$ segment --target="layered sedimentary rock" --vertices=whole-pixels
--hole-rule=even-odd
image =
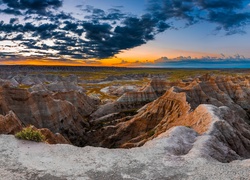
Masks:
[[[0,134],[10,134],[14,135],[19,132],[22,131],[23,128],[22,123],[18,118],[13,111],[9,111],[5,116],[1,115],[0,116]],[[59,133],[53,134],[49,129],[45,128],[38,129],[33,126],[34,131],[35,130],[39,130],[45,137],[47,143],[52,144],[72,144]]]
[[[75,91],[69,91],[67,92],[57,92],[52,95],[54,99],[66,100],[67,101],[72,103],[75,108],[77,108],[78,113],[82,115],[80,116],[88,116],[94,112],[97,108],[98,104],[99,106],[100,101],[97,100],[99,99],[95,99],[91,98],[85,94],[81,92]]]
[[[248,112],[249,103],[248,88],[248,78],[208,77],[202,77],[190,82],[186,83],[186,86],[178,87],[173,87],[167,91],[164,95],[142,108],[137,115],[130,119],[111,126],[105,126],[89,135],[94,137],[90,143],[95,146],[114,147],[132,147],[139,146],[176,126],[184,126],[192,128],[198,134],[197,138],[202,140],[197,141],[197,146],[201,146],[207,149],[207,154],[212,154],[221,143],[222,154],[215,158],[223,162],[230,161],[234,159],[246,158],[249,157],[249,132],[250,132]],[[205,106],[199,104],[211,104],[215,106]],[[227,158],[223,159],[224,155]]]
[[[202,154],[209,154],[217,151],[215,147],[221,145],[221,154],[218,152],[212,157],[222,162],[225,162],[237,159],[249,157],[248,147],[249,149],[249,103],[250,99],[249,82],[250,78],[246,77],[229,77],[223,76],[219,77],[203,76],[192,81],[180,82],[179,87],[177,83],[167,83],[163,81],[153,81],[140,91],[146,94],[145,96],[149,97],[153,94],[156,99],[149,104],[141,98],[127,98],[122,101],[118,101],[101,106],[96,110],[98,103],[81,92],[77,91],[50,93],[46,91],[34,92],[31,93],[24,89],[12,88],[7,85],[1,88],[0,93],[0,114],[6,114],[12,109],[24,125],[30,124],[34,125],[38,128],[47,128],[54,133],[60,132],[64,137],[69,139],[71,143],[82,146],[87,145],[100,146],[113,148],[118,147],[128,148],[140,146],[177,126],[184,126],[193,131],[196,135],[194,140],[190,145],[190,151]],[[207,153],[205,153],[195,147],[204,147]],[[92,121],[85,121],[90,116]],[[168,89],[162,96],[159,95]],[[212,106],[201,104],[211,104]],[[177,85],[170,88],[173,84]]]
[[[79,86],[74,82],[56,82],[58,83],[44,84],[41,83],[30,87],[29,90],[31,92],[38,92],[42,91],[51,92],[64,92],[73,91],[84,92],[84,91],[83,87]]]
[[[34,127],[32,128],[39,131],[44,135],[46,143],[51,144],[71,144],[66,138],[59,133],[52,133],[49,129],[45,128],[38,129]]]
[[[98,110],[91,115],[92,119],[96,119],[109,114],[120,112],[135,110],[140,108],[144,105],[156,99],[166,91],[169,87],[168,85],[167,87],[166,81],[157,78],[153,78],[151,82],[141,89],[137,91],[124,93],[123,95],[114,102],[103,105],[98,108]]]
[[[14,111],[9,111],[5,116],[0,114],[0,134],[14,134],[18,132],[22,129],[22,124],[20,120],[18,118],[13,112]]]
[[[168,88],[166,81],[157,78],[153,78],[147,85],[138,91],[136,92],[128,92],[122,95],[117,101],[118,102],[130,103],[145,102],[150,102],[156,99],[164,93]]]
[[[38,128],[47,128],[54,133],[60,133],[71,141],[77,145],[84,145],[85,132],[88,124],[84,118],[83,115],[79,114],[78,109],[70,102],[65,100],[55,99],[49,94],[45,92],[36,92],[30,93],[24,89],[12,88],[7,86],[0,88],[0,114],[5,114],[11,110],[13,111],[24,125],[28,125],[31,124]]]
[[[135,92],[137,91],[139,87],[134,85],[126,85],[124,86],[116,85],[114,86],[109,86],[102,89],[101,88],[101,92],[106,94],[116,96],[120,96],[127,92]]]

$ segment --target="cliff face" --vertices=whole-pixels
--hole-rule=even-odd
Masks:
[[[151,80],[151,82],[141,89],[137,91],[124,93],[121,97],[117,99],[117,101],[100,106],[97,111],[96,111],[91,115],[92,119],[97,119],[103,116],[110,114],[119,112],[135,110],[140,108],[146,104],[156,99],[163,94],[164,94],[169,87],[165,81],[158,78],[155,78]]]
[[[5,116],[1,115],[0,116],[0,134],[10,134],[14,135],[22,130],[23,128],[22,122],[20,121],[13,111],[9,111]],[[36,130],[40,131],[45,137],[47,143],[52,144],[71,144],[68,140],[63,137],[60,133],[52,133],[49,129],[45,128],[38,129],[33,126],[31,127],[35,130]]]
[[[31,124],[38,128],[46,128],[50,129],[54,133],[60,133],[66,137],[70,139],[69,140],[77,145],[84,145],[85,130],[89,125],[84,118],[83,115],[80,115],[77,108],[73,104],[68,101],[53,98],[54,97],[45,92],[36,92],[30,93],[24,89],[13,88],[7,87],[2,87],[0,90],[0,113],[5,114],[11,110],[13,111],[24,125],[28,125]],[[72,96],[67,97],[72,100]],[[62,94],[62,99],[65,97]],[[88,103],[85,107],[90,105]],[[91,107],[88,108],[91,109]]]
[[[52,95],[53,98],[56,99],[61,100],[65,100],[73,104],[74,107],[77,108],[78,113],[82,116],[88,116],[94,112],[96,110],[99,103],[100,102],[96,100],[91,98],[85,94],[81,92],[75,91],[69,91],[65,92],[57,92]]]
[[[164,94],[169,87],[167,85],[166,81],[162,80],[158,78],[153,78],[147,85],[138,91],[134,92],[128,92],[123,94],[117,101],[117,102],[130,103],[146,102],[150,102],[156,99],[160,96]]]
[[[235,159],[242,157],[249,157],[249,137],[250,128],[248,124],[249,120],[248,113],[249,103],[248,90],[249,78],[219,77],[202,77],[179,87],[172,87],[162,96],[142,108],[137,115],[129,119],[120,119],[116,125],[106,126],[90,134],[94,137],[90,143],[95,146],[114,147],[124,147],[126,148],[139,146],[165,132],[171,128],[177,126],[185,126],[194,129],[198,134],[202,135],[201,142],[206,142],[204,146],[209,146],[211,152],[214,151],[215,144],[223,142],[227,146],[221,148],[226,148],[229,152],[227,160],[220,160],[225,161]],[[213,144],[211,139],[216,140],[219,136],[220,139]],[[207,141],[205,134],[209,135],[210,140]],[[200,104],[210,104],[214,106],[205,106]],[[236,140],[240,144],[233,144]],[[219,155],[218,159],[224,155]],[[243,132],[243,136],[239,135]]]
[[[13,112],[14,111],[10,111],[4,116],[0,114],[0,134],[14,134],[18,132],[22,129],[22,124],[21,122]]]
[[[2,119],[11,110],[15,113],[20,122],[25,125],[31,124],[39,128],[48,128],[53,134],[60,133],[74,145],[82,146],[87,145],[107,147],[112,148],[119,147],[126,148],[142,146],[147,142],[160,136],[174,127],[179,126],[184,126],[188,129],[192,129],[196,134],[196,139],[191,143],[190,150],[197,145],[197,147],[204,147],[208,152],[203,154],[209,154],[209,152],[217,151],[215,147],[220,145],[223,150],[222,154],[212,156],[224,162],[236,159],[249,157],[249,124],[249,105],[250,97],[249,84],[250,77],[216,77],[204,76],[191,81],[176,83],[168,83],[161,81],[153,81],[143,88],[130,99],[129,96],[122,96],[123,101],[118,101],[101,106],[96,110],[99,103],[79,91],[58,92],[54,93],[43,91],[31,93],[24,89],[12,88],[6,85],[0,88],[0,114],[3,114]],[[142,101],[144,97],[151,97],[152,94],[156,99],[149,103]],[[167,89],[168,89],[162,96],[157,97]],[[192,150],[196,152],[200,152],[200,150]],[[171,84],[176,86],[170,88]],[[228,157],[225,159],[221,158],[224,156]],[[240,144],[234,143],[236,140]],[[138,93],[142,95],[144,96],[138,96]],[[86,120],[90,117],[90,121]],[[137,112],[136,110],[141,107]]]

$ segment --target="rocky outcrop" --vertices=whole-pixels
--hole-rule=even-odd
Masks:
[[[67,101],[73,104],[73,106],[77,108],[78,113],[82,115],[83,116],[88,116],[94,112],[97,108],[98,104],[99,106],[100,101],[96,100],[98,99],[91,98],[85,94],[81,92],[75,91],[70,91],[66,92],[57,92],[52,95],[54,99],[66,100]]]
[[[146,179],[144,180],[161,179],[181,180],[190,179],[206,179],[210,180],[219,179],[249,179],[250,160],[234,161],[230,163],[222,163],[209,156],[202,156],[194,151],[195,149],[206,150],[203,146],[198,147],[199,137],[196,132],[189,128],[185,127],[174,127],[157,138],[148,142],[143,147],[128,149],[113,149],[90,147],[89,146],[81,148],[68,145],[49,145],[42,143],[37,143],[26,141],[21,141],[16,139],[12,136],[0,135],[0,174],[2,180],[17,179],[23,180],[30,179],[67,179],[71,180],[78,179],[101,179],[105,180],[116,179]],[[226,149],[221,150],[226,152]],[[65,161],[65,156],[68,159]],[[222,147],[221,145],[216,147]]]
[[[117,102],[130,103],[146,102],[150,102],[156,99],[160,96],[164,94],[169,87],[167,86],[166,81],[157,78],[153,78],[147,85],[138,91],[136,92],[128,92],[122,95],[117,101]]]
[[[156,78],[153,79],[153,80],[144,87],[137,91],[124,93],[123,95],[114,102],[105,104],[101,106],[91,115],[92,119],[96,119],[109,114],[120,112],[124,112],[138,109],[145,105],[146,104],[156,99],[166,91],[169,87],[168,85],[167,87],[166,81]]]
[[[31,92],[38,92],[42,91],[51,92],[64,92],[73,91],[84,92],[84,91],[83,87],[77,85],[76,83],[72,82],[56,82],[58,83],[44,84],[40,83],[30,87],[29,90]]]
[[[26,89],[22,89],[7,87],[0,87],[0,113],[5,114],[11,110],[13,111],[24,125],[28,125],[31,124],[38,128],[47,128],[54,133],[60,133],[64,136],[68,138],[71,142],[77,145],[81,146],[85,144],[85,132],[89,125],[88,124],[81,114],[79,114],[78,109],[70,102],[65,100],[55,99],[49,94],[45,92],[41,93],[35,92],[30,94]]]
[[[100,90],[101,92],[109,95],[118,96],[118,97],[122,95],[127,92],[135,92],[137,91],[139,87],[134,85],[126,85],[122,86],[118,85],[113,86],[115,85],[111,86],[108,86]]]
[[[114,128],[110,127],[103,131],[104,135],[107,132],[112,132],[110,136],[102,141],[102,145],[107,146],[107,144],[112,145],[109,147],[131,147],[138,146],[152,139],[152,136],[157,138],[152,142],[157,142],[158,139],[167,138],[164,142],[167,147],[166,149],[168,154],[175,155],[185,155],[203,157],[208,159],[211,158],[215,159],[221,162],[230,162],[234,160],[250,158],[250,126],[233,111],[229,108],[224,106],[218,107],[211,105],[200,105],[192,112],[188,113],[187,111],[177,119],[173,118],[173,112],[163,115],[163,120],[154,125],[153,118],[150,122],[144,123],[143,119],[133,119],[124,123],[120,123],[118,127]],[[146,145],[157,146],[151,142],[150,143],[146,143]],[[173,105],[174,106],[180,108],[182,105]]]
[[[147,104],[141,111],[130,120],[125,122],[122,122],[114,126],[108,126],[104,127],[100,130],[94,133],[94,137],[90,143],[94,145],[108,147],[128,147],[139,146],[143,144],[151,138],[158,135],[163,132],[170,128],[169,123],[175,121],[188,115],[190,108],[189,104],[186,102],[186,98],[184,93],[177,94],[170,89],[165,95],[159,98],[151,103]],[[157,132],[156,128],[157,126]]]
[[[247,96],[248,86],[246,82],[242,83],[243,80],[248,82],[247,78],[237,78],[232,77],[228,79],[227,77],[202,77],[189,82],[185,86],[179,87],[173,87],[166,92],[163,96],[148,104],[139,111],[139,113],[129,120],[123,121],[111,126],[107,125],[90,134],[90,136],[94,137],[90,143],[95,146],[114,147],[126,147],[126,148],[139,146],[165,132],[171,128],[177,126],[184,126],[192,128],[200,135],[212,133],[211,138],[212,139],[220,137],[221,138],[217,143],[219,144],[223,140],[226,147],[221,148],[227,148],[229,155],[223,154],[229,158],[219,161],[229,161],[243,157],[245,158],[249,156],[249,152],[247,152],[249,141],[249,135],[250,128],[248,124],[249,120],[248,113],[248,106],[247,102],[249,97]],[[232,143],[230,139],[234,139],[234,141],[241,142],[238,144],[244,144],[239,153],[238,150],[240,145]],[[212,104],[214,108],[206,107],[199,104]],[[211,148],[215,146],[210,141],[210,151],[215,151]],[[227,128],[231,129],[228,135]],[[242,131],[246,135],[241,136]],[[238,157],[236,154],[243,154]],[[214,135],[215,131],[219,134]],[[227,109],[223,107],[227,105]],[[223,157],[223,155],[219,155],[219,157]],[[221,107],[218,109],[215,107]],[[213,129],[215,125],[217,127]]]
[[[51,144],[71,144],[66,138],[59,133],[55,133],[55,134],[50,131],[50,130],[46,128],[42,128],[40,129],[36,129],[39,131],[44,135],[46,142],[46,143]]]
[[[6,86],[2,87],[0,93],[0,113],[4,114],[12,110],[24,125],[32,124],[39,128],[47,128],[54,133],[60,133],[73,144],[81,146],[87,145],[98,146],[113,148],[119,147],[126,148],[142,146],[147,142],[160,136],[174,127],[183,126],[187,129],[191,129],[195,135],[195,139],[190,142],[188,147],[180,149],[181,153],[185,148],[190,152],[198,153],[202,156],[209,155],[209,157],[225,162],[249,157],[249,114],[248,110],[249,92],[249,82],[248,77],[219,77],[203,76],[192,81],[180,82],[180,86],[174,86],[169,89],[170,83],[159,83],[152,84],[153,81],[141,90],[149,98],[153,93],[156,99],[149,103],[143,102],[135,97],[122,101],[118,101],[101,106],[96,110],[98,103],[81,92],[74,91],[53,93],[43,92],[29,92],[23,89],[13,88]],[[217,152],[216,146],[221,146],[221,152]],[[166,89],[168,89],[161,97],[157,96]],[[153,89],[157,87],[162,90],[157,92]],[[89,121],[85,121],[88,117],[93,118]]]
[[[0,134],[14,134],[18,132],[22,129],[22,124],[20,120],[18,118],[13,112],[14,111],[9,111],[5,116],[0,114]]]
[[[4,116],[2,115],[0,115],[0,134],[10,134],[14,135],[19,132],[23,129],[22,123],[14,113],[15,112],[11,111],[9,113]],[[33,126],[32,127],[32,128],[41,132],[45,137],[47,143],[52,144],[72,144],[59,133],[53,134],[49,129],[45,128],[38,129]]]

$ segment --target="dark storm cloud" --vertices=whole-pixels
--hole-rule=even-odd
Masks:
[[[82,28],[81,28],[80,24],[72,21],[64,21],[64,25],[65,25],[62,29],[66,31],[70,31],[77,34],[79,36],[83,35],[82,34],[85,30]]]
[[[85,16],[86,19],[89,19],[93,21],[101,21],[99,20],[108,21],[113,21],[120,20],[126,17],[126,14],[121,12],[121,10],[114,8],[109,9],[106,13],[103,9],[94,8],[93,6],[86,6],[86,8],[81,10],[92,14]]]
[[[0,32],[8,33],[31,33],[31,36],[34,37],[38,37],[41,39],[46,39],[51,38],[51,32],[53,32],[57,27],[57,25],[55,24],[44,24],[36,26],[31,23],[27,23],[23,25],[21,24],[13,23],[18,21],[15,19],[10,19],[10,23],[9,24],[5,24],[2,20],[0,23]],[[16,39],[12,39],[10,40],[14,40]],[[11,37],[12,34],[10,34]]]
[[[228,34],[232,34],[240,32],[243,32],[242,27],[250,23],[250,13],[242,11],[246,5],[250,1],[242,0],[236,0],[238,1],[232,0],[167,0],[155,1],[151,0],[149,4],[150,4],[148,9],[151,13],[156,18],[164,21],[174,19],[182,19],[186,20],[189,25],[201,21],[207,21],[212,23],[216,23],[218,25],[217,30],[224,29]]]
[[[0,13],[11,14],[17,16],[23,15],[22,14],[22,12],[18,10],[10,8],[5,8],[7,9],[0,10]]]
[[[128,49],[139,46],[146,43],[148,41],[154,39],[155,35],[159,32],[171,27],[166,24],[162,24],[163,22],[155,20],[151,15],[147,14],[140,17],[128,17],[121,21],[119,25],[114,28],[109,24],[105,23],[99,23],[95,24],[91,23],[86,23],[83,25],[86,32],[86,38],[90,40],[88,43],[92,48],[95,56],[99,58],[104,58],[113,56],[123,50]]]
[[[62,5],[62,0],[1,0],[0,4],[4,4],[6,5],[10,8],[17,11],[24,10],[27,12],[25,13],[36,13],[40,14],[46,12],[47,10],[47,8],[51,8],[55,9],[61,7]]]
[[[229,14],[226,12],[217,12],[211,11],[209,14],[209,18],[210,22],[214,22],[220,25],[216,28],[219,30],[222,28],[226,30],[228,35],[236,33],[244,33],[244,30],[243,32],[242,27],[246,26],[250,21],[250,13],[233,13]]]
[[[216,9],[220,8],[225,9],[237,9],[235,8],[239,9],[245,7],[243,6],[244,2],[247,2],[244,0],[236,0],[238,1],[232,0],[199,0],[198,3],[201,6],[207,9]]]

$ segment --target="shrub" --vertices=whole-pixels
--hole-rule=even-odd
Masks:
[[[39,142],[43,142],[45,141],[45,137],[40,131],[36,129],[32,126],[27,126],[29,127],[24,128],[19,132],[15,134],[15,136],[16,138],[26,140]]]
[[[150,137],[154,135],[156,133],[154,132],[156,131],[152,130],[148,132],[148,136]]]

